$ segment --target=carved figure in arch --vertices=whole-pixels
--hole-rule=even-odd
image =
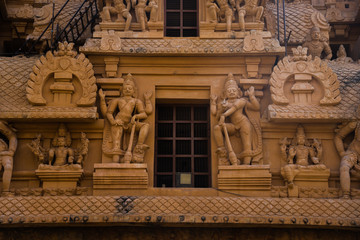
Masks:
[[[124,155],[122,162],[128,163],[133,162],[143,162],[145,151],[149,147],[144,143],[149,131],[149,124],[144,122],[140,122],[141,120],[145,120],[152,111],[152,105],[150,101],[153,92],[148,92],[144,94],[145,102],[145,106],[141,100],[136,98],[137,89],[133,78],[131,74],[128,74],[124,81],[121,93],[121,97],[111,100],[108,106],[105,101],[105,95],[101,89],[99,91],[101,110],[111,126],[111,132],[113,160],[115,162],[120,162],[120,155]],[[130,139],[127,145],[123,140],[125,131],[126,132],[130,133]],[[132,148],[135,132],[138,132],[137,143],[132,153]]]
[[[8,122],[0,121],[0,131],[7,139],[9,143],[8,145],[3,139],[0,139],[0,161],[1,163],[0,170],[3,169],[2,186],[2,191],[6,194],[10,189],[10,185],[12,176],[13,164],[13,159],[17,146],[17,138],[15,132],[17,131],[6,123]]]
[[[211,97],[211,113],[219,118],[218,124],[214,128],[214,137],[218,148],[217,153],[219,161],[219,165],[240,165],[240,159],[243,159],[243,164],[247,165],[254,164],[259,164],[259,159],[252,158],[259,155],[262,151],[260,142],[258,138],[259,136],[261,139],[261,133],[260,126],[256,124],[256,119],[252,117],[251,110],[256,111],[260,111],[260,105],[255,96],[254,87],[250,87],[246,92],[249,97],[249,99],[242,97],[242,93],[235,80],[233,75],[229,73],[224,86],[224,100],[217,104],[217,96],[213,95]],[[241,139],[243,148],[241,153],[237,156],[232,149],[232,144],[230,141],[229,136],[236,134],[239,135]],[[256,145],[254,140],[257,140],[257,147]],[[227,152],[229,156],[229,161],[227,157]]]
[[[220,9],[219,14],[220,22],[226,22],[226,26],[227,32],[230,32],[231,30],[231,25],[234,20],[235,20],[234,15],[235,0],[216,0]]]
[[[340,46],[337,52],[337,58],[334,60],[337,62],[350,63],[354,62],[352,58],[348,57],[347,56],[346,51],[343,45],[340,45]]]
[[[215,4],[215,0],[207,0],[206,3],[206,21],[210,23],[218,23],[219,20],[219,16],[220,10],[216,3]]]
[[[151,0],[147,5],[148,0],[132,0],[132,5],[135,10],[137,22],[140,23],[141,29],[142,31],[146,31],[146,28],[148,20],[146,14],[146,12],[150,12],[150,21],[155,22],[158,6],[155,0]]]
[[[308,140],[306,138],[303,126],[298,124],[296,135],[292,142],[285,138],[280,141],[280,149],[282,158],[288,163],[282,168],[281,172],[288,185],[289,188],[293,188],[294,184],[293,181],[297,174],[303,169],[317,169],[322,170],[326,169],[326,166],[320,162],[322,155],[322,147],[321,142],[317,139],[313,139],[312,143]]]
[[[336,134],[334,138],[334,142],[337,150],[341,158],[340,167],[340,183],[342,191],[342,197],[346,199],[350,198],[350,182],[351,184],[350,172],[356,173],[360,172],[360,121],[354,121],[340,125],[338,129],[336,129]],[[355,132],[355,135],[349,146],[345,149],[343,141],[345,137],[351,133],[351,132]]]
[[[124,4],[123,0],[106,0],[105,5],[102,12],[102,18],[104,22],[111,22],[111,15],[116,15],[117,17],[116,22],[124,22],[125,20],[126,19],[124,32],[125,31],[129,31],[132,18],[131,14],[130,13],[131,5],[130,0],[126,0],[126,4]]]
[[[264,7],[260,6],[259,5],[259,0],[236,0],[236,9],[238,14],[240,29],[243,31],[245,31],[245,16],[255,16],[255,21],[259,23],[261,23],[261,18],[263,15],[264,11]],[[244,1],[246,3],[242,6],[239,5]]]
[[[310,34],[307,38],[306,42],[303,45],[303,47],[307,47],[308,49],[308,54],[312,56],[313,58],[317,57],[321,58],[322,52],[325,52],[326,56],[325,59],[329,61],[332,57],[332,52],[330,47],[328,43],[323,39],[321,39],[321,35],[320,28],[315,26],[311,29]]]

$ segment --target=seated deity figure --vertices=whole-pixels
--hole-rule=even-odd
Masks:
[[[280,147],[282,158],[287,161],[287,165],[282,168],[281,173],[286,181],[289,188],[293,188],[294,184],[293,182],[296,175],[300,173],[300,171],[305,169],[324,170],[326,169],[326,166],[320,162],[322,154],[322,148],[321,143],[318,139],[314,139],[312,144],[310,144],[305,135],[304,128],[300,125],[298,125],[296,135],[291,143],[288,142],[287,138],[282,139],[280,142]]]
[[[261,22],[261,18],[263,14],[264,10],[265,9],[261,6],[259,6],[259,0],[236,0],[236,9],[238,14],[239,22],[240,27],[241,31],[245,31],[245,16],[255,16],[255,21],[257,22]],[[245,1],[245,4],[242,6],[239,5],[244,1]]]
[[[340,45],[340,46],[337,52],[337,58],[334,60],[337,62],[350,63],[354,62],[352,58],[348,57],[347,56],[346,51],[343,45]]]
[[[101,103],[101,111],[106,117],[111,126],[112,150],[114,153],[126,151],[123,162],[127,163],[134,162],[143,162],[144,153],[148,146],[144,144],[149,131],[149,124],[144,122],[140,122],[141,120],[145,120],[152,111],[152,106],[150,100],[152,93],[148,92],[143,95],[146,101],[145,107],[141,100],[136,98],[136,94],[137,90],[132,75],[128,74],[124,80],[124,81],[121,93],[121,97],[111,100],[107,107],[105,100],[105,95],[100,88],[99,94]],[[135,131],[138,132],[137,144],[134,149],[134,154],[131,152]],[[128,144],[126,146],[123,140],[125,131],[126,132],[130,133],[130,139]]]
[[[129,31],[132,18],[131,14],[130,13],[131,5],[130,0],[126,0],[126,6],[123,1],[124,0],[105,0],[105,5],[101,14],[104,22],[111,22],[111,15],[116,15],[117,17],[116,22],[124,22],[125,20],[126,19],[124,32],[125,31]]]
[[[235,4],[234,0],[217,0],[220,10],[219,13],[220,22],[226,22],[226,28],[227,32],[231,32],[231,28],[232,22],[233,21],[235,20],[234,15],[234,10]]]
[[[332,57],[332,52],[330,47],[328,43],[325,41],[321,39],[321,35],[320,28],[315,26],[311,29],[310,35],[306,41],[303,45],[303,47],[307,47],[308,49],[308,54],[312,56],[313,58],[317,57],[321,58],[322,51],[323,53],[324,51],[326,55],[325,59],[329,61]]]
[[[0,161],[1,163],[0,170],[3,169],[2,185],[2,189],[3,193],[5,193],[9,192],[10,188],[10,184],[12,175],[13,165],[13,157],[17,147],[17,140],[15,132],[15,129],[11,128],[6,122],[0,121],[0,132],[6,137],[9,142],[9,144],[8,144],[2,139],[0,139]]]
[[[155,0],[150,1],[148,5],[147,4],[147,0],[132,0],[132,5],[135,10],[137,22],[140,23],[141,29],[142,31],[146,31],[146,26],[148,21],[147,19],[146,12],[150,12],[150,21],[154,21],[155,23],[158,6]]]
[[[249,116],[249,110],[260,111],[260,105],[255,96],[254,87],[250,87],[246,92],[249,98],[249,99],[242,97],[242,93],[235,80],[233,75],[229,73],[224,86],[224,99],[221,103],[217,104],[217,96],[213,95],[211,97],[211,112],[219,118],[218,124],[214,128],[214,135],[216,144],[218,148],[217,151],[219,161],[219,165],[229,165],[229,160],[230,160],[231,165],[237,165],[241,162],[238,158],[243,159],[243,164],[250,165],[252,157],[254,156],[253,142],[255,135],[253,132],[252,120]],[[234,152],[229,137],[232,135],[239,135],[242,142],[242,153],[238,157]],[[224,138],[225,137],[226,147],[225,149]],[[230,156],[228,161],[227,154]]]
[[[353,170],[356,172],[360,171],[360,122],[358,121],[353,121],[343,125],[338,128],[334,139],[335,145],[338,152],[341,158],[340,167],[340,183],[342,191],[342,197],[346,199],[350,198],[350,186],[351,180],[350,175],[350,171]],[[355,136],[346,150],[344,146],[343,140],[347,135],[351,133],[351,132],[355,132]]]
[[[217,23],[219,19],[218,20],[220,10],[216,3],[215,4],[215,0],[207,0],[206,3],[207,14],[206,15],[206,21],[210,23]]]
[[[55,146],[49,150],[49,165],[52,166],[63,166],[69,164],[73,164],[74,162],[74,152],[71,148],[67,146],[65,137],[59,136],[56,141],[57,142],[56,146]],[[55,157],[55,162],[54,160]]]

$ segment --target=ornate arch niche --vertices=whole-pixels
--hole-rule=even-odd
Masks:
[[[45,56],[41,56],[39,60],[37,60],[29,79],[26,90],[27,94],[27,98],[32,105],[63,106],[85,107],[94,105],[96,98],[96,79],[94,75],[93,66],[85,56],[84,54],[77,55],[77,52],[73,51],[73,44],[63,43],[59,43],[59,51],[55,51],[53,55],[50,50]]]
[[[300,45],[297,49],[293,48],[293,56],[283,58],[274,69],[270,79],[270,88],[272,101],[276,105],[287,105],[291,104],[302,105],[314,105],[331,106],[339,104],[341,100],[340,92],[339,88],[340,84],[337,78],[337,76],[327,64],[326,62],[317,57],[313,61],[310,56],[306,56],[307,48],[302,48]]]

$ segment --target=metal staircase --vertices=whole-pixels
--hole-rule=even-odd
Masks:
[[[37,39],[37,40],[31,43],[28,39],[23,45],[17,52],[17,54],[26,54],[24,55],[37,54],[35,47],[44,40],[46,42],[46,46],[44,52],[51,50],[56,49],[58,42],[62,42],[66,40],[68,42],[72,42],[76,43],[89,27],[90,27],[91,32],[99,15],[99,9],[97,0],[84,0],[80,6],[72,17],[66,25],[62,29],[57,23],[55,27],[56,19],[60,16],[62,12],[71,0],[67,0],[58,12],[53,16],[51,20],[47,26]],[[51,39],[47,40],[41,39],[47,31],[51,31]]]

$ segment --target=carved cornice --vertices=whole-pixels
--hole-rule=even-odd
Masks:
[[[95,223],[140,224],[146,223],[169,224],[195,224],[199,226],[209,224],[213,226],[218,224],[230,226],[250,225],[260,225],[264,226],[275,225],[303,227],[307,226],[321,228],[321,227],[332,228],[350,227],[357,228],[360,224],[360,200],[317,199],[259,198],[225,197],[172,197],[154,196],[132,197],[124,196],[120,197],[108,196],[72,196],[68,197],[56,196],[46,196],[42,197],[30,196],[28,197],[4,197],[0,203],[1,215],[1,225],[13,225],[29,226],[36,224],[56,225],[61,224]]]

